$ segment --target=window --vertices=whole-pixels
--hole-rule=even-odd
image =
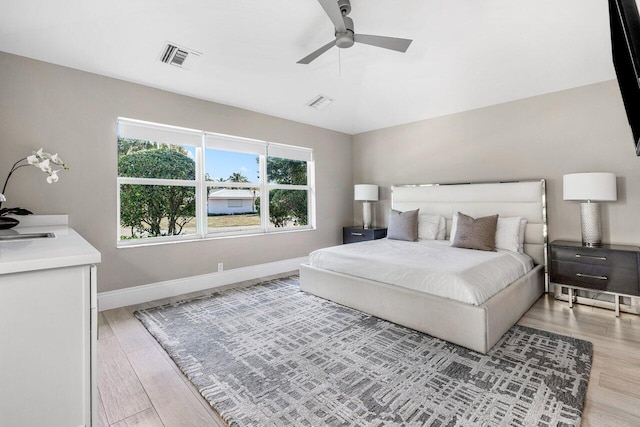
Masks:
[[[118,246],[124,246],[141,243],[199,239],[230,235],[253,234],[314,228],[314,163],[311,149],[230,136],[121,118],[118,122]]]

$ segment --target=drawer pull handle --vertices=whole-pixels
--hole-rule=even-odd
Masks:
[[[601,260],[605,261],[608,259],[605,257],[600,257],[596,256],[584,255],[576,254],[575,257],[578,258],[587,258]]]
[[[580,277],[591,278],[601,280],[606,280],[608,279],[607,276],[600,276],[585,274],[580,273],[576,273],[576,276]]]
[[[364,234],[365,233],[361,233],[351,232],[351,235],[354,236],[363,236]]]

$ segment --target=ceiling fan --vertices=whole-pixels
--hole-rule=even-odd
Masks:
[[[406,51],[413,40],[399,38],[371,35],[355,34],[353,20],[347,16],[351,10],[350,0],[318,0],[335,27],[335,39],[315,51],[297,62],[299,64],[308,64],[335,45],[341,48],[349,48],[356,42],[402,52]]]

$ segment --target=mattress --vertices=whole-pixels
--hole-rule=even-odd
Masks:
[[[311,266],[398,286],[474,305],[480,305],[497,293],[524,275],[533,268],[533,261],[529,255],[508,251],[489,252],[451,247],[450,241],[429,241],[410,242],[387,239],[375,240],[326,248],[315,251],[310,254],[309,262]]]

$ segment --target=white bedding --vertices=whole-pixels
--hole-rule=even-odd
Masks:
[[[376,240],[338,246],[317,250],[310,254],[310,265],[316,267],[363,278],[395,285],[475,305],[481,304],[528,272],[533,268],[533,261],[528,255],[507,251],[490,252],[451,247],[448,241],[428,241],[410,242],[387,239]]]

